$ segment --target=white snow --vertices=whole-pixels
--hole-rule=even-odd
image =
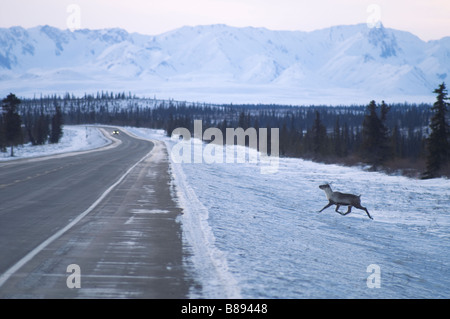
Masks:
[[[280,158],[277,172],[273,174],[261,174],[261,163],[187,164],[171,164],[185,213],[182,218],[186,237],[194,252],[193,260],[204,287],[204,297],[230,297],[230,292],[246,298],[450,298],[450,254],[450,181],[446,179],[418,180],[335,165],[326,165],[298,159]],[[370,220],[363,211],[353,208],[352,213],[346,216],[337,215],[332,206],[321,213],[317,212],[328,203],[324,192],[317,187],[324,182],[332,182],[333,190],[362,195],[362,204],[367,207],[374,220]],[[161,132],[143,129],[133,129],[134,134],[164,140],[170,150],[175,142],[163,136]],[[380,288],[369,288],[367,283],[371,274],[372,264],[380,267]]]
[[[190,298],[213,298],[450,298],[450,181],[446,179],[417,180],[399,176],[390,176],[357,168],[321,164],[299,159],[279,158],[277,169],[271,174],[261,174],[262,163],[175,164],[172,160],[171,168],[180,205],[185,211],[180,218],[183,228],[183,238],[192,253],[191,260],[198,281],[203,285],[201,292],[192,290]],[[22,157],[39,156],[95,148],[107,143],[100,132],[89,126],[65,126],[63,139],[60,145],[36,147],[27,146],[17,149],[17,154]],[[334,206],[317,213],[327,202],[326,195],[317,187],[324,182],[332,182],[333,190],[362,195],[362,204],[367,207],[374,220],[370,220],[364,212],[354,208],[351,214],[342,216],[334,212]],[[124,128],[137,136],[164,141],[170,151],[176,142],[164,136],[162,131],[139,128]],[[380,288],[368,288],[371,265],[380,266]],[[136,211],[135,214],[160,213],[165,211]]]
[[[22,146],[14,147],[14,157],[10,157],[10,148],[8,147],[6,153],[0,152],[0,161],[7,161],[25,158],[32,158],[66,153],[70,152],[85,151],[95,149],[111,143],[97,128],[89,126],[79,125],[65,125],[63,128],[63,135],[59,143],[55,144],[47,144],[34,146],[30,143]]]

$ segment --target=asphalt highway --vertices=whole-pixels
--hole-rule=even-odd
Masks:
[[[90,152],[30,160],[19,160],[0,164],[0,298],[186,298],[192,281],[184,266],[184,250],[181,228],[177,218],[182,212],[173,198],[166,150],[163,143],[138,139],[122,132],[112,137],[113,143],[107,147]],[[105,128],[104,133],[110,137],[113,128]]]

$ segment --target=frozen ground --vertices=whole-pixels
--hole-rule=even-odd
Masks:
[[[199,280],[204,288],[201,292],[193,291],[191,297],[218,298],[450,298],[450,183],[449,179],[416,180],[333,165],[324,165],[298,159],[281,159],[272,174],[261,174],[263,163],[191,164],[172,163],[171,168],[181,205],[185,211],[181,218],[184,239],[193,252],[192,261]],[[81,126],[66,126],[61,144],[36,148],[29,146],[17,149],[16,154],[21,157],[38,156],[97,147],[107,142],[95,128]],[[369,210],[374,219],[370,220],[363,211],[354,209],[350,215],[341,216],[331,207],[321,213],[317,213],[327,202],[325,195],[318,187],[323,182],[331,182],[334,190],[362,195],[362,202]],[[142,137],[164,140],[170,151],[176,142],[165,137],[161,131],[129,128],[132,133]],[[380,288],[369,288],[367,282],[373,278],[371,264],[379,267]],[[2,160],[8,159],[2,152]]]
[[[172,163],[172,168],[185,212],[182,218],[186,238],[194,248],[194,261],[205,288],[205,297],[282,298],[450,298],[450,183],[449,179],[417,180],[334,165],[325,165],[297,159],[280,159],[277,173],[261,174],[261,164],[180,164]],[[363,211],[357,210],[346,216],[338,215],[332,206],[321,213],[317,213],[327,202],[324,192],[317,187],[324,182],[331,182],[334,190],[362,195],[362,204],[367,207],[375,220],[370,220]],[[132,129],[138,135],[164,139],[170,150],[176,142],[163,137],[161,133],[143,129]],[[371,265],[379,268],[379,288],[369,288],[375,274]]]
[[[84,151],[100,147],[110,143],[99,130],[93,127],[80,125],[76,126],[71,126],[65,125],[63,128],[63,136],[60,142],[56,144],[50,144],[35,146],[28,144],[14,148],[14,157],[10,157],[10,149],[8,148],[6,153],[0,152],[0,161],[7,161],[22,158],[30,158],[64,153],[78,151]]]

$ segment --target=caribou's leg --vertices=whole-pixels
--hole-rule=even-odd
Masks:
[[[350,213],[351,211],[352,206],[350,205],[349,204],[347,212],[344,213],[336,210],[338,213],[344,216]]]
[[[340,204],[336,204],[336,208],[335,211],[340,214],[342,215],[343,213],[339,211],[339,209],[341,205]]]
[[[319,211],[319,213],[323,211],[325,209],[331,206],[332,205],[334,204],[330,201],[330,202]]]
[[[364,207],[360,205],[357,205],[354,207],[365,211],[368,217],[373,220],[373,219],[369,213],[366,207]]]

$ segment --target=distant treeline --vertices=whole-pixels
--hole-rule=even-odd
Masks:
[[[62,115],[60,107],[55,102],[50,110],[49,106],[46,109],[34,107],[29,107],[25,109],[19,110],[22,101],[13,94],[10,94],[1,101],[0,114],[0,151],[5,152],[10,146],[10,154],[14,157],[14,147],[21,144],[30,143],[33,145],[42,145],[48,142],[54,144],[59,142],[62,135]]]
[[[94,95],[86,95],[79,97],[67,94],[63,96],[56,95],[30,99],[23,99],[20,108],[22,114],[53,114],[57,106],[60,110],[65,124],[103,124],[164,129],[169,136],[176,127],[185,127],[193,132],[193,120],[202,120],[203,128],[214,127],[221,129],[225,135],[225,128],[269,128],[278,128],[280,139],[279,146],[280,156],[299,157],[327,163],[355,164],[364,163],[375,169],[397,170],[412,175],[424,170],[427,153],[427,138],[430,133],[430,119],[432,115],[432,104],[388,104],[371,101],[366,105],[332,106],[311,106],[214,104],[192,103],[170,100],[142,99],[130,94],[101,92]]]

